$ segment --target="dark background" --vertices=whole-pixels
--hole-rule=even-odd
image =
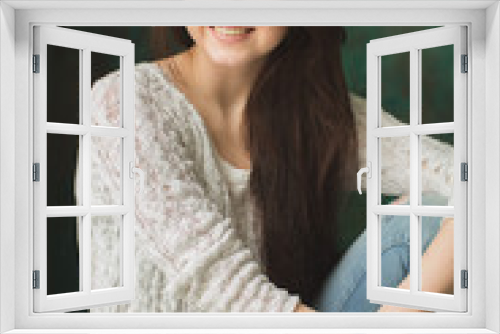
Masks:
[[[48,122],[79,123],[79,61],[78,50],[50,46],[48,50]],[[48,294],[54,294],[79,291],[77,234],[78,222],[75,218],[49,218],[47,222],[48,242]],[[423,77],[423,109],[428,110],[423,115],[423,123],[435,123],[445,121],[453,121],[453,87],[449,83],[453,73],[449,63],[453,55],[453,49],[442,47],[435,50],[427,50],[422,66],[422,73],[432,73]],[[48,135],[47,140],[48,184],[47,205],[77,205],[74,186],[75,164],[78,152],[78,136]],[[434,27],[346,27],[347,39],[343,49],[343,61],[348,90],[366,98],[366,44],[371,40],[426,29]],[[409,57],[402,54],[382,58],[382,73],[391,73],[384,77],[382,89],[382,106],[390,113],[403,122],[409,123]],[[341,210],[340,225],[341,232],[337,243],[338,253],[343,253],[360,233],[364,230],[366,219],[366,197],[353,192],[347,195],[347,206],[345,210]],[[136,63],[153,60],[148,27],[78,27],[72,26],[68,28],[131,40],[135,45],[135,52]],[[93,52],[91,72],[92,82],[109,72],[119,68],[118,58]],[[183,50],[178,46],[170,44],[174,54]],[[395,197],[385,196],[383,201],[387,203]],[[165,43],[173,43],[171,36]]]

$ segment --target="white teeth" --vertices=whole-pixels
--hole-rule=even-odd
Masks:
[[[246,34],[247,33],[247,29],[245,28],[230,28],[214,27],[215,31],[216,31],[219,33],[230,35]]]

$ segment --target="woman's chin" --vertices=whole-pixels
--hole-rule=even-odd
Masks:
[[[248,66],[251,62],[251,60],[247,57],[243,57],[239,55],[235,55],[227,54],[224,55],[218,54],[216,55],[212,55],[211,58],[214,64],[220,66],[230,67],[234,67],[235,68]]]

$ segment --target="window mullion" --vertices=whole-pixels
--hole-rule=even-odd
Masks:
[[[135,233],[134,223],[135,211],[135,181],[130,178],[130,163],[135,166],[135,113],[133,108],[135,104],[134,65],[136,61],[133,52],[119,58],[123,81],[121,94],[123,103],[121,109],[122,129],[128,133],[122,140],[122,174],[123,204],[129,211],[126,215],[122,216],[122,229],[123,233],[122,244],[122,273],[121,278],[123,287],[129,290],[130,294],[130,298],[134,298],[135,284],[135,274],[134,263],[135,243],[134,239]]]
[[[410,207],[411,209],[410,218],[410,290],[413,294],[418,291],[419,279],[420,281],[418,248],[419,242],[419,218],[413,210],[419,203],[419,193],[420,189],[419,184],[419,148],[418,135],[414,133],[414,128],[419,124],[419,101],[420,83],[419,58],[418,49],[412,49],[410,52],[410,125],[411,129],[410,136]]]
[[[85,195],[83,197],[84,191],[83,184],[86,179],[83,175],[84,170],[84,146],[85,148],[83,136],[79,135],[78,165],[77,166],[79,172],[77,174],[77,190],[80,201],[77,205],[80,206],[88,205]],[[79,291],[84,291],[84,282],[83,278],[84,266],[84,249],[85,249],[83,241],[84,231],[84,221],[80,218],[78,226],[78,234],[77,239],[79,262]],[[81,124],[77,125],[84,127],[84,108],[88,107],[87,100],[85,102],[83,84],[84,79],[83,75],[84,73],[83,68],[84,56],[83,51],[79,48],[79,102],[79,119]],[[49,123],[47,127],[51,125]]]
[[[91,286],[91,216],[90,212],[91,200],[91,139],[91,133],[88,131],[83,137],[83,158],[82,162],[83,172],[83,180],[82,184],[83,194],[83,205],[90,210],[83,216],[82,223],[83,227],[81,253],[82,253],[82,269],[80,272],[80,279],[83,283],[83,291],[90,294]],[[91,125],[90,104],[90,99],[91,79],[90,77],[91,51],[86,47],[83,51],[82,63],[80,68],[81,72],[82,114],[82,124],[89,129]]]
[[[443,217],[443,216],[450,217],[454,217],[454,207],[450,206],[430,206],[416,205],[412,206],[406,205],[377,205],[373,207],[372,213],[379,215],[385,215],[408,216],[411,214],[415,214],[418,216]]]

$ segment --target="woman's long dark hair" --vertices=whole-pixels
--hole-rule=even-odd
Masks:
[[[269,55],[250,94],[245,110],[246,144],[250,154],[252,165],[250,188],[255,199],[262,223],[262,256],[266,274],[274,284],[298,295],[305,304],[313,305],[328,275],[340,259],[335,246],[338,211],[347,187],[353,189],[353,176],[357,170],[357,138],[354,120],[342,67],[341,48],[346,36],[343,27],[329,27],[317,26],[307,27],[293,26],[288,28],[286,35],[281,42]],[[166,40],[170,32],[183,49],[191,47],[194,43],[184,27],[153,27],[151,41],[156,57],[164,57],[166,53]]]

